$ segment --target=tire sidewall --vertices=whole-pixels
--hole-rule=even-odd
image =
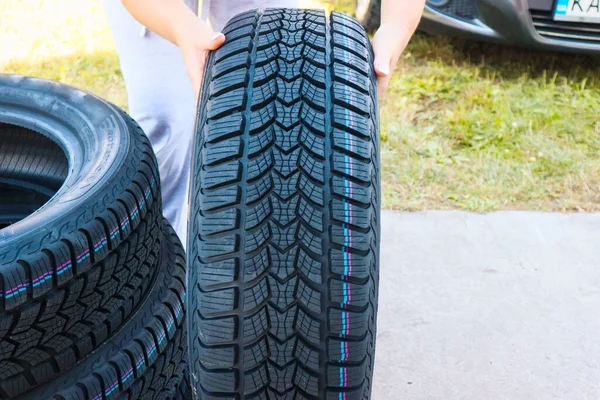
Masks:
[[[93,95],[75,88],[52,81],[15,75],[0,75],[0,122],[19,125],[45,135],[57,143],[64,151],[69,164],[69,173],[63,185],[51,199],[32,215],[0,231],[0,266],[10,263],[19,257],[39,250],[46,245],[75,230],[76,226],[71,221],[83,222],[93,219],[94,210],[104,208],[113,201],[124,187],[120,180],[126,160],[135,154],[127,125],[121,115],[115,107]]]

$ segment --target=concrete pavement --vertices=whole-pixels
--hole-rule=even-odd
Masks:
[[[479,214],[449,211],[406,213],[386,211],[382,216],[381,272],[377,351],[373,400],[404,399],[458,399],[493,400],[600,399],[600,214],[569,214],[514,212]]]

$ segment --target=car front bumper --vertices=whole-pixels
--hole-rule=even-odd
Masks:
[[[429,33],[467,37],[476,39],[487,40],[519,45],[534,48],[600,54],[600,24],[566,23],[554,21],[552,17],[554,6],[554,0],[473,0],[477,14],[474,18],[465,18],[445,13],[429,5],[426,6],[420,29]]]

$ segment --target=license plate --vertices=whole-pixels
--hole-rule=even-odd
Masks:
[[[554,19],[560,21],[576,21],[586,23],[600,23],[600,0],[557,0],[554,15]]]

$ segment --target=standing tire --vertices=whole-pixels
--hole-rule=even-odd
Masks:
[[[231,20],[225,28],[226,44],[209,56],[200,106],[194,155],[189,244],[188,281],[190,315],[188,322],[191,380],[195,396],[204,399],[368,399],[371,391],[375,344],[379,251],[379,133],[375,75],[372,66],[373,57],[368,38],[358,21],[334,11],[329,18],[321,11],[270,9],[242,13]]]
[[[357,19],[361,24],[368,32],[372,32],[379,28],[381,21],[381,0],[355,0],[355,13]]]
[[[64,373],[116,332],[138,307],[156,273],[162,235],[162,217],[156,161],[148,140],[135,122],[119,109],[92,95],[60,83],[11,75],[0,75],[0,399],[14,398]]]

